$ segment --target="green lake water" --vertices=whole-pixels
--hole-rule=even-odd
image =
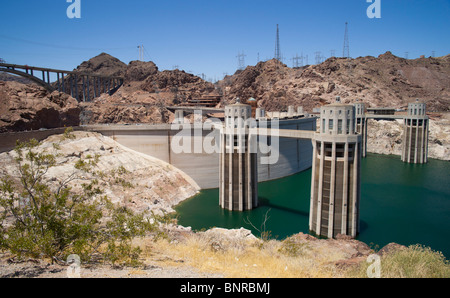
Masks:
[[[381,247],[391,242],[407,245],[419,243],[441,252],[448,258],[450,257],[450,162],[429,159],[429,163],[422,165],[404,164],[398,156],[390,156],[370,154],[361,162],[361,198],[360,207],[361,229],[357,239],[373,246],[377,245]],[[299,232],[308,233],[310,198],[311,169],[303,172],[277,180],[259,183],[258,188],[260,206],[254,210],[243,212],[233,212],[221,209],[219,205],[219,189],[204,190],[196,196],[183,202],[176,207],[179,225],[190,226],[195,230],[207,229],[212,227],[235,228],[243,227],[251,230],[255,236],[260,236],[259,230],[269,231],[272,238],[282,239]],[[266,225],[262,226],[267,214]]]

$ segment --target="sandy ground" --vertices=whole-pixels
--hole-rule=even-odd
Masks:
[[[183,260],[173,260],[166,256],[156,256],[154,260],[146,261],[144,265],[135,268],[131,267],[114,267],[110,265],[97,264],[93,265],[81,265],[78,276],[71,266],[67,266],[54,263],[44,260],[38,260],[30,259],[23,261],[14,260],[10,254],[0,254],[0,278],[67,278],[71,277],[88,278],[219,278],[224,277],[220,274],[200,272],[196,269],[189,266],[185,266]],[[180,264],[176,266],[167,265],[168,261]]]

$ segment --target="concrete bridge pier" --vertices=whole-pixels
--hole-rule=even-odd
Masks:
[[[249,129],[244,122],[251,117],[251,106],[238,103],[231,105],[225,107],[225,125],[222,129],[221,134],[221,148],[219,162],[219,201],[221,207],[225,209],[241,211],[250,210],[257,207],[258,203],[258,187],[257,154],[255,150],[250,150],[251,143]]]
[[[355,133],[354,129],[355,117],[355,108],[351,105],[345,105],[338,102],[321,108],[321,129],[319,133],[315,133],[312,140],[313,146],[313,153],[309,229],[317,235],[334,238],[338,233],[355,237],[359,232],[360,172],[361,151],[362,153],[361,135]]]
[[[407,115],[404,120],[403,145],[401,161],[409,163],[419,163],[417,164],[427,163],[428,147],[428,141],[429,119],[426,115],[426,104],[417,100],[414,102],[408,104],[408,108]]]

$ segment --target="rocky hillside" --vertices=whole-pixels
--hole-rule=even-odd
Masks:
[[[43,141],[36,151],[57,154],[56,166],[49,169],[45,176],[45,181],[51,184],[71,176],[80,178],[73,181],[73,187],[76,191],[78,186],[95,177],[99,180],[99,187],[104,190],[104,194],[115,203],[124,204],[137,212],[152,211],[158,214],[174,212],[172,207],[182,201],[196,194],[199,189],[198,185],[186,174],[174,167],[160,160],[134,151],[119,144],[112,139],[97,133],[80,131],[72,133],[70,138],[66,138],[61,135],[54,135]],[[18,178],[17,168],[14,159],[16,153],[13,151],[0,154],[0,177],[7,175]],[[95,170],[96,176],[84,173],[75,169],[75,163],[81,158],[86,160],[95,156],[99,157]],[[57,149],[53,144],[57,144]]]
[[[117,123],[169,123],[175,115],[164,107],[187,103],[190,99],[212,94],[223,94],[222,106],[233,101],[237,96],[244,100],[254,96],[258,101],[258,105],[269,111],[286,110],[289,105],[304,107],[305,111],[310,112],[315,108],[334,101],[336,96],[340,96],[343,102],[351,103],[358,99],[366,102],[369,107],[386,107],[405,108],[409,101],[419,98],[427,102],[427,111],[450,112],[450,55],[436,58],[423,58],[411,60],[400,58],[387,52],[377,57],[360,57],[355,59],[331,58],[320,64],[293,69],[274,59],[251,66],[230,76],[214,85],[196,76],[177,69],[161,71],[153,62],[132,61],[127,65],[111,55],[104,53],[80,64],[74,71],[94,73],[100,75],[119,75],[125,78],[125,84],[113,95],[103,94],[93,102],[79,104],[81,124]],[[67,126],[76,125],[73,118],[76,107],[71,108],[70,117],[63,110],[57,120],[54,111],[51,117],[39,117],[37,111],[29,112],[35,105],[27,105],[31,98],[50,98],[50,95],[35,86],[25,87],[21,85],[8,83],[1,85],[2,107],[1,123],[2,131],[45,128],[57,125]],[[78,105],[61,94],[62,101],[54,94],[50,99],[62,108]],[[22,92],[26,89],[35,91]]]
[[[26,85],[18,82],[4,82],[0,81],[0,132],[13,131],[36,130],[43,128],[55,128],[67,126],[78,126],[80,122],[79,118],[80,110],[79,106],[76,100],[68,95],[57,91],[50,93],[44,88],[33,84]]]
[[[11,81],[18,82],[24,84],[36,84],[32,81],[27,79],[27,78],[3,72],[0,72],[0,81],[6,82]]]
[[[127,65],[118,59],[106,53],[101,53],[99,55],[81,63],[74,71],[77,72],[91,73],[93,74],[107,76],[124,76],[126,71]]]
[[[401,156],[402,150],[403,123],[400,121],[369,120],[368,127],[367,151],[373,153],[391,155],[397,155]],[[450,120],[446,119],[439,119],[435,120],[431,119],[430,121],[428,151],[428,158],[444,160],[450,161]]]
[[[119,65],[115,69],[123,71],[125,79],[124,85],[118,91],[112,95],[103,94],[98,98],[92,102],[81,104],[82,110],[81,123],[86,124],[113,123],[167,123],[173,120],[173,114],[164,107],[186,103],[189,99],[213,92],[215,88],[213,84],[205,81],[198,77],[181,70],[171,70],[159,71],[158,67],[152,62],[132,61],[123,68]],[[103,55],[100,57],[93,58],[94,62],[85,62],[81,65],[99,65],[99,59],[112,60],[110,56]],[[100,65],[110,65],[115,63],[105,61]],[[101,68],[95,68],[97,72],[101,72]],[[85,71],[89,71],[89,68],[81,68]]]
[[[243,99],[254,97],[259,101],[259,105],[269,111],[274,110],[286,110],[289,105],[303,105],[306,111],[311,111],[314,107],[333,102],[336,96],[340,96],[343,103],[352,103],[358,98],[367,103],[369,107],[386,107],[405,108],[408,102],[416,98],[426,101],[428,110],[442,112],[450,111],[450,55],[443,57],[408,60],[394,56],[389,51],[378,57],[360,57],[355,59],[331,58],[320,64],[311,66],[293,69],[274,59],[251,66],[240,72],[218,83],[218,87],[222,89],[225,95],[225,102],[229,102],[236,97]]]

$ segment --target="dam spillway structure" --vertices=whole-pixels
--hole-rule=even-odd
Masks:
[[[255,149],[251,150],[252,143],[251,136],[248,125],[248,120],[252,120],[252,106],[240,103],[238,99],[235,104],[229,105],[225,107],[225,125],[221,130],[220,152],[219,161],[219,196],[220,206],[224,209],[232,211],[241,211],[250,210],[256,208],[258,204],[258,183],[257,154]]]
[[[342,104],[337,97],[336,103],[328,105],[322,107],[320,117],[320,131],[315,133],[312,140],[313,146],[313,154],[309,229],[317,235],[332,238],[339,234],[348,235],[355,238],[359,231],[360,171],[361,152],[362,148],[361,135],[355,132],[355,106]]]
[[[412,163],[419,163],[417,164],[427,163],[428,149],[428,140],[429,120],[427,115],[426,117],[426,104],[416,99],[416,101],[408,104],[407,115],[404,119],[403,146],[401,158],[403,162]]]
[[[355,119],[354,123],[355,127],[355,132],[361,134],[362,140],[362,144],[361,142],[362,148],[361,147],[362,152],[362,157],[366,157],[367,153],[367,119],[365,116],[365,105],[362,101],[357,101],[353,104],[355,108]]]

